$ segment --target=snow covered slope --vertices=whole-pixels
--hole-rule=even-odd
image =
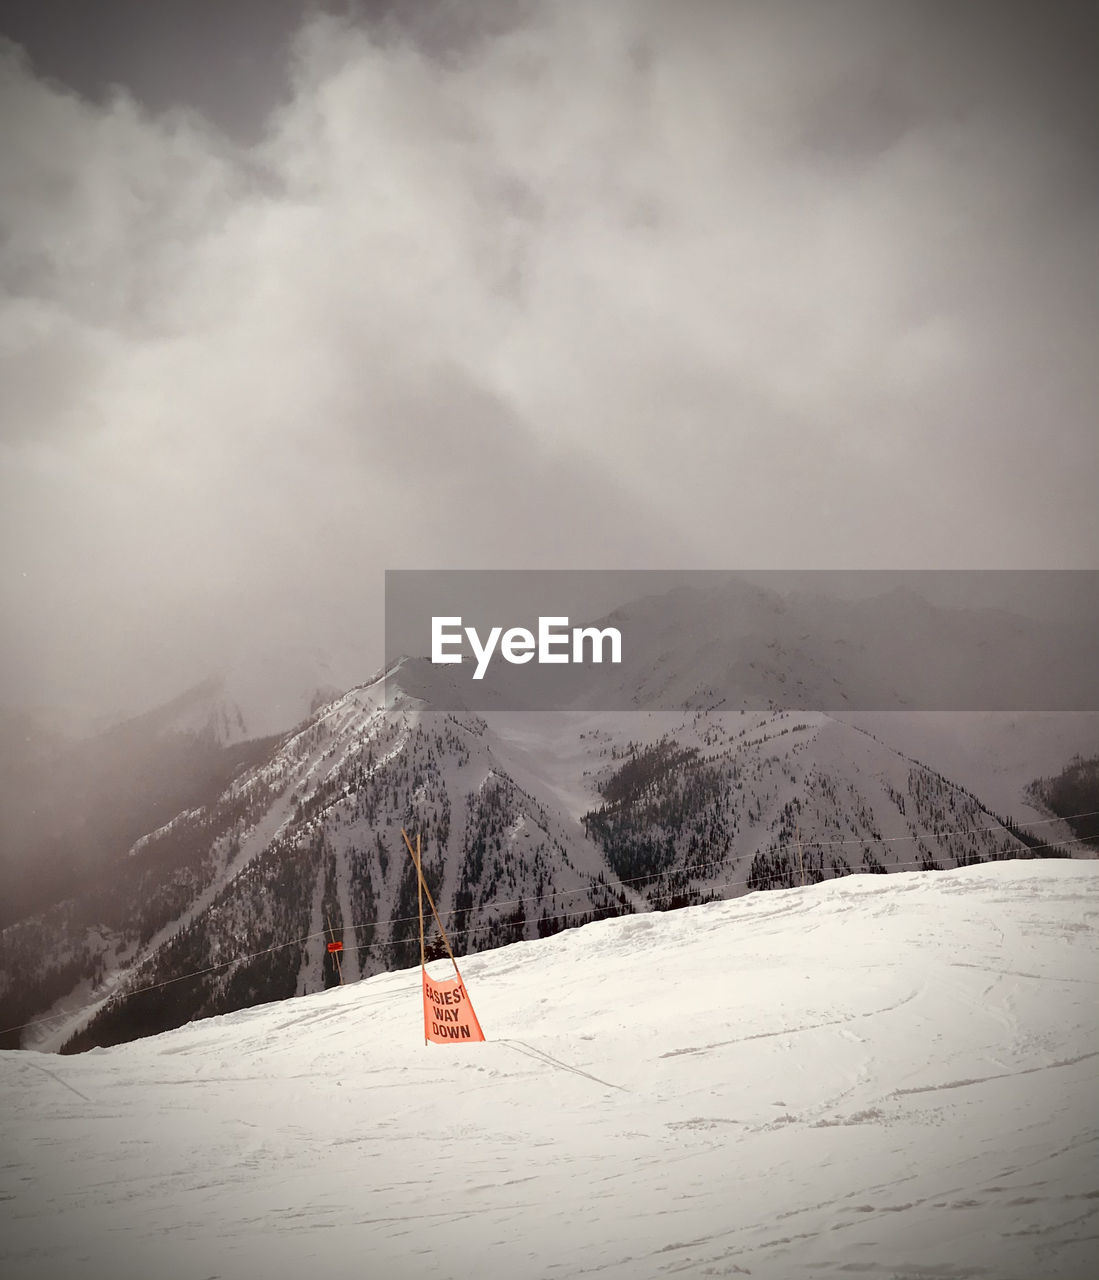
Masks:
[[[958,1278],[1077,1280],[1099,1273],[1097,938],[1099,871],[1095,863],[1025,861],[930,873],[853,877],[674,912],[632,916],[470,957],[462,967],[489,1044],[424,1047],[416,970],[395,972],[291,1002],[238,1012],[136,1043],[71,1058],[0,1052],[0,1266],[8,1280],[77,1275],[84,1280],[247,1280],[342,1274],[397,1280],[593,1276],[614,1280],[675,1276]]]

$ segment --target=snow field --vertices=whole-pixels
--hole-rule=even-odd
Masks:
[[[1096,1025],[1099,870],[1094,862],[1028,861],[984,865],[953,872],[858,876],[679,911],[616,919],[467,958],[461,967],[489,1044],[424,1047],[417,971],[385,974],[345,988],[196,1023],[164,1036],[74,1058],[0,1053],[0,1267],[7,1278],[229,1280],[336,1272],[367,1277],[495,1277],[862,1276],[883,1280],[986,1276],[1002,1280],[1098,1275],[1099,1034]]]

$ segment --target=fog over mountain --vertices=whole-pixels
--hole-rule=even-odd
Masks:
[[[0,701],[138,714],[275,643],[353,654],[358,680],[380,663],[382,569],[397,566],[1086,567],[1095,563],[1097,207],[1096,8],[1073,3],[607,3],[224,4],[214,24],[188,3],[0,4],[0,166],[0,365],[5,407],[0,423]]]

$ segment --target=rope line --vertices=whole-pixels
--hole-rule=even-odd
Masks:
[[[327,930],[319,930],[254,952],[236,956],[203,968],[129,990],[117,990],[104,997],[101,1007],[116,998],[125,999],[190,979],[221,971],[235,964],[248,962],[290,947],[303,945],[328,936]],[[480,912],[589,893],[593,885],[580,888],[481,904],[467,910]],[[693,874],[705,868],[725,864],[725,859],[712,859],[705,862],[618,880],[618,884],[625,885],[645,881],[651,883],[671,874]],[[74,1015],[71,1011],[39,1018],[0,1030],[0,1036],[61,1021]],[[387,918],[341,926],[343,932],[356,932],[362,929],[413,922],[417,916]],[[1018,841],[1018,837],[1002,824],[989,827],[958,829],[935,834],[932,839],[938,840],[945,836],[976,834],[980,832],[1001,831]],[[1089,842],[1090,837],[1076,837],[1024,847],[1030,852]],[[852,844],[866,845],[867,837],[833,841],[802,840],[803,847],[820,848]],[[353,944],[356,954],[378,948],[403,945],[405,939],[391,938],[387,941]],[[751,874],[701,886],[697,891],[704,892],[748,883]],[[538,923],[553,923],[588,915],[588,909],[542,918]],[[1025,826],[1048,825],[1055,822],[1099,815],[1099,810],[1064,817],[1035,821]],[[450,937],[465,937],[479,929],[503,922],[490,920],[484,924],[450,932]],[[645,894],[649,903],[666,900],[688,890],[678,889],[661,894]],[[891,869],[922,868],[924,859],[893,863]],[[918,834],[876,839],[876,843],[924,839]],[[794,848],[792,843],[776,846],[775,854]],[[439,913],[448,917],[461,913],[461,908]],[[848,874],[861,874],[853,868]]]
[[[559,890],[541,895],[532,895],[490,904],[499,907],[515,906],[531,901],[542,901],[559,897],[577,896],[589,891],[588,886],[572,890]],[[992,826],[953,829],[937,833],[926,838],[937,840],[950,836],[1002,831],[1013,839],[1020,840],[1009,828],[999,823]],[[866,845],[867,836],[825,841],[802,839],[803,848],[829,848],[848,845]],[[417,916],[406,916],[343,926],[347,930],[354,931],[372,927],[376,924],[406,923],[417,920]],[[1098,810],[1087,813],[1069,815],[1065,818],[1056,818],[1026,823],[1027,827],[1050,824],[1077,818],[1099,816]],[[874,838],[873,842],[882,843],[922,840],[925,836],[909,834],[901,836]],[[1026,847],[1033,849],[1053,847],[1063,844],[1086,842],[1092,837],[1077,837],[1073,839]],[[700,870],[707,867],[724,865],[726,859],[718,858],[691,865],[693,870]],[[627,885],[650,879],[650,874],[617,879],[618,885]],[[796,848],[796,842],[776,845],[775,854]],[[439,914],[445,918],[459,913],[462,909],[454,908]],[[920,866],[919,862],[899,865]]]

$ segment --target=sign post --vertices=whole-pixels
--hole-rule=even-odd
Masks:
[[[424,1025],[425,1045],[429,1042],[443,1043],[458,1040],[485,1041],[484,1035],[467,992],[448,937],[422,872],[421,841],[418,833],[415,850],[403,826],[402,835],[416,870],[418,879],[421,964],[424,1010]],[[455,979],[437,982],[427,974],[425,952],[423,920],[423,898],[425,894],[455,971]]]

